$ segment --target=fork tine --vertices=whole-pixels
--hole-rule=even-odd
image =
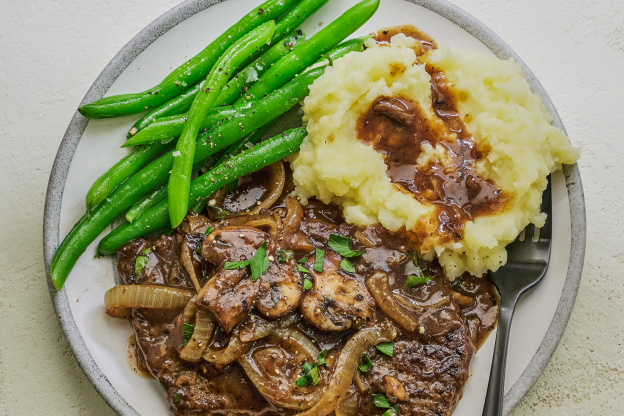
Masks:
[[[534,233],[536,229],[534,225],[530,222],[525,228],[524,230],[523,230],[525,234],[523,242],[529,243],[533,241],[533,239]]]
[[[540,229],[540,239],[550,239],[552,236],[552,201],[551,178],[550,174],[547,179],[548,180],[547,185],[542,197],[541,211],[545,213],[547,216],[544,226]]]

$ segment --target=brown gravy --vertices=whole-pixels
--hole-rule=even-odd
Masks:
[[[378,97],[360,118],[357,125],[357,137],[383,155],[392,182],[401,185],[402,189],[411,193],[421,202],[436,206],[440,234],[450,240],[462,239],[464,223],[483,215],[490,215],[503,210],[508,199],[507,195],[491,182],[479,177],[474,164],[486,156],[488,150],[478,147],[457,111],[457,97],[443,73],[427,64],[426,70],[431,76],[432,104],[434,112],[439,120],[431,120],[417,102],[405,97]],[[437,161],[430,163],[423,168],[416,167],[423,143],[428,143],[434,147],[438,145],[444,147],[449,157],[449,163],[445,165]],[[388,37],[401,31],[402,27],[383,30],[382,44]],[[427,37],[420,32],[415,33],[417,39]],[[408,30],[405,34],[410,36],[413,31]]]
[[[403,25],[400,26],[385,28],[373,33],[373,37],[378,44],[389,45],[392,37],[400,33],[402,33],[409,37],[419,40],[422,44],[425,52],[438,47],[434,39],[424,32],[412,25]]]

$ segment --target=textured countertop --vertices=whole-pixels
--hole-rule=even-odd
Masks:
[[[0,286],[0,415],[42,414],[55,415],[109,415],[113,414],[82,373],[69,350],[58,325],[48,291],[42,256],[42,227],[45,192],[52,163],[66,127],[87,89],[116,52],[147,24],[178,3],[174,0],[125,0],[114,2],[89,2],[74,0],[29,2],[4,0],[0,9],[0,125],[2,149],[0,153],[0,264],[4,264]],[[513,416],[538,415],[619,415],[624,407],[624,319],[622,271],[624,267],[623,221],[621,213],[624,193],[624,2],[620,0],[587,1],[583,0],[455,0],[451,1],[490,27],[524,59],[548,92],[558,110],[573,144],[583,147],[580,165],[587,208],[587,248],[584,272],[576,305],[561,344],[535,387],[514,411]]]

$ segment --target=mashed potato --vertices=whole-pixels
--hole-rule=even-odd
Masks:
[[[356,129],[359,118],[379,96],[407,98],[418,105],[429,123],[441,123],[432,108],[430,76],[416,54],[420,43],[401,34],[392,38],[391,46],[379,46],[372,40],[367,42],[368,49],[361,53],[352,53],[334,62],[312,86],[303,106],[308,133],[299,153],[292,161],[297,196],[304,201],[313,196],[327,203],[333,201],[342,205],[347,222],[363,225],[378,223],[393,231],[405,228],[421,236],[418,250],[421,256],[431,259],[436,255],[451,280],[466,271],[476,275],[496,269],[506,262],[505,245],[514,239],[528,223],[543,224],[544,216],[538,212],[542,193],[546,185],[546,176],[564,163],[574,163],[579,155],[562,132],[550,124],[551,119],[537,95],[532,93],[517,63],[482,55],[443,48],[430,51],[420,59],[442,70],[458,94],[457,110],[478,145],[487,149],[486,157],[475,163],[474,169],[480,177],[493,183],[507,195],[509,199],[504,209],[489,215],[482,215],[464,224],[463,238],[450,241],[439,234],[439,221],[434,205],[419,200],[412,194],[391,181],[383,155],[357,138]],[[424,142],[416,164],[419,168],[433,162],[447,165],[453,158],[445,147]]]

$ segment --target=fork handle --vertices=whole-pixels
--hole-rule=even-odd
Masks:
[[[508,306],[501,305],[497,327],[497,333],[491,370],[485,402],[482,416],[501,416],[503,411],[504,384],[509,336],[515,305],[515,301],[512,305]]]

